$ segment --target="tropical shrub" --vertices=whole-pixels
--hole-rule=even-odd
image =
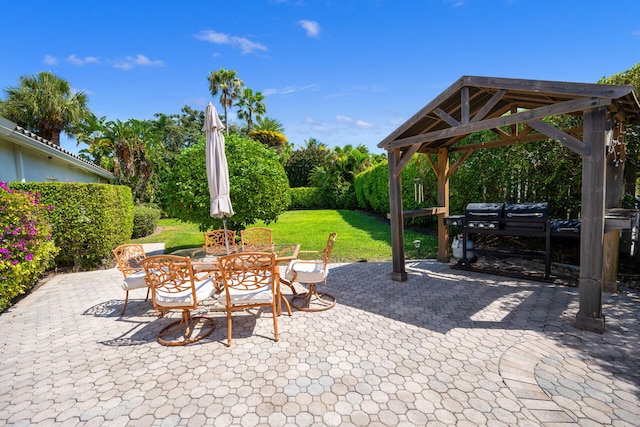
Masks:
[[[226,221],[229,229],[240,230],[259,220],[268,223],[277,219],[279,215],[287,209],[291,201],[288,180],[284,170],[277,158],[275,151],[267,148],[262,144],[249,138],[234,133],[226,137],[225,148],[230,178],[230,197],[235,214]],[[162,186],[166,199],[164,210],[174,217],[183,221],[198,224],[201,231],[222,228],[222,219],[210,217],[210,196],[207,179],[205,153],[206,143],[202,141],[183,151],[176,161]]]
[[[328,154],[327,150],[315,147],[308,148],[294,151],[285,163],[284,168],[287,174],[291,188],[304,187],[309,186],[310,176],[316,167],[322,166],[324,165]]]
[[[7,307],[16,296],[26,293],[36,282],[39,276],[51,263],[58,251],[51,236],[51,228],[46,215],[54,207],[41,204],[39,195],[25,192],[15,191],[9,188],[6,183],[0,181],[0,311]]]
[[[158,208],[138,205],[134,207],[134,215],[132,237],[134,239],[147,236],[154,232],[158,224],[162,212]]]

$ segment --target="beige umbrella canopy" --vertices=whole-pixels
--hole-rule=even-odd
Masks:
[[[230,192],[228,165],[225,153],[224,137],[221,131],[224,127],[219,118],[215,108],[211,102],[206,106],[205,117],[205,123],[203,129],[206,134],[206,167],[210,196],[210,216],[215,217],[222,218],[225,232],[225,241],[228,254],[229,248],[227,233],[226,218],[234,214],[229,194]]]

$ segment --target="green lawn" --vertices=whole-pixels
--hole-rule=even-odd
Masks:
[[[266,226],[273,229],[275,243],[301,243],[301,250],[319,250],[324,248],[329,233],[333,231],[338,233],[337,240],[331,257],[333,262],[376,261],[391,261],[390,226],[385,221],[361,212],[346,210],[297,210],[284,212],[275,224],[257,223],[253,226]],[[161,232],[152,236],[134,240],[135,243],[155,243],[164,242],[167,253],[184,248],[202,246],[204,242],[203,235],[196,225],[185,223],[172,219],[162,219],[159,224],[162,228]],[[417,258],[418,254],[412,240],[421,239],[420,258],[434,258],[437,253],[437,240],[430,236],[405,229],[405,255],[407,259]]]

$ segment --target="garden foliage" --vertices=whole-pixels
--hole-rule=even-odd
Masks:
[[[288,180],[283,167],[277,159],[276,153],[257,141],[235,134],[225,136],[225,146],[230,178],[230,195],[235,214],[227,220],[227,225],[230,229],[241,230],[259,220],[268,223],[277,219],[279,215],[287,209],[290,203],[290,192]],[[205,154],[206,144],[202,140],[186,150],[179,156],[163,184],[166,201],[165,211],[174,217],[183,221],[198,224],[201,231],[222,228],[222,219],[210,217],[210,196],[207,179]]]
[[[4,182],[0,182],[0,311],[9,306],[15,297],[28,291],[36,282],[39,276],[51,263],[58,251],[51,236],[51,228],[47,219],[49,213],[54,207],[42,203],[39,194],[19,191],[10,189]]]
[[[558,218],[578,218],[581,198],[581,160],[579,156],[555,141],[545,141],[498,148],[478,150],[462,163],[452,176],[450,183],[450,214],[463,214],[468,203],[479,202],[501,202],[512,203],[535,202],[548,202],[551,216]],[[403,210],[437,206],[437,180],[424,153],[412,157],[401,173]],[[386,161],[360,174],[353,180],[359,207],[383,215],[389,212],[388,168]],[[415,201],[415,178],[420,179],[424,189],[424,202]],[[420,224],[435,220],[435,215],[410,219],[407,223]],[[482,135],[473,135],[469,138],[482,138]],[[451,164],[458,158],[453,156]]]
[[[40,203],[55,206],[54,210],[48,212],[48,218],[53,228],[52,235],[56,245],[61,249],[55,260],[58,266],[71,266],[76,270],[87,270],[95,268],[111,257],[111,250],[119,245],[130,241],[133,227],[133,202],[131,189],[125,186],[89,183],[45,183],[41,182],[19,183],[10,183],[12,189],[40,194]]]
[[[304,187],[308,187],[310,183],[310,176],[316,167],[323,166],[325,163],[327,156],[327,150],[315,147],[298,150],[293,152],[284,165],[285,170],[287,174],[291,188]]]
[[[154,232],[158,224],[162,212],[158,209],[153,207],[138,205],[134,207],[134,216],[132,238],[134,239],[148,236]]]

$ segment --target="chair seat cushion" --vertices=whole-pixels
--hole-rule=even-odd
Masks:
[[[146,280],[146,274],[144,270],[141,270],[130,274],[126,276],[122,283],[122,288],[125,290],[129,290],[133,289],[144,288],[148,286]]]
[[[293,280],[303,283],[316,283],[324,281],[326,274],[324,264],[320,261],[314,261],[306,262],[302,260],[294,260],[290,262],[285,271],[285,279],[290,281]]]
[[[190,289],[184,291],[175,293],[170,293],[159,290],[155,291],[155,300],[157,305],[164,307],[174,307],[193,306],[194,304],[192,290]],[[208,278],[198,281],[193,281],[196,289],[196,297],[197,301],[201,301],[212,296],[215,290],[213,278]]]
[[[228,289],[231,305],[254,304],[270,304],[273,300],[273,294],[270,286],[255,290],[243,290],[231,287]],[[220,302],[226,305],[226,298],[220,298]]]

